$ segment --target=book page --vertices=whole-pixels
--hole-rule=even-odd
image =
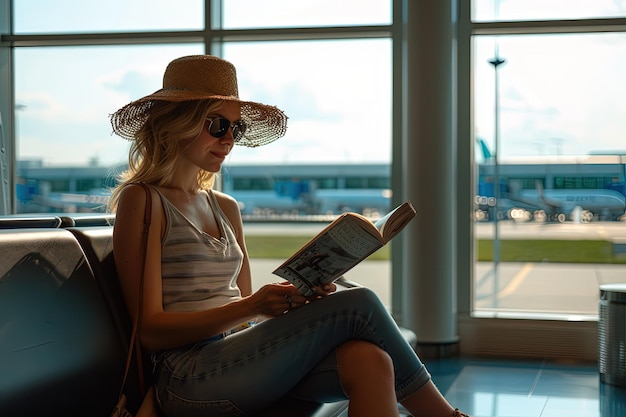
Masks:
[[[358,221],[346,215],[341,221],[328,228],[312,240],[273,273],[282,277],[293,283],[297,287],[311,294],[310,287],[317,286],[332,282],[383,245],[378,237],[374,236]]]
[[[416,216],[416,212],[411,203],[407,201],[377,221],[375,225],[380,231],[384,243],[389,242],[394,237]]]

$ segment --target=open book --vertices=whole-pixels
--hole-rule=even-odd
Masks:
[[[332,222],[273,272],[277,275],[292,283],[302,294],[307,296],[315,294],[314,287],[333,282],[392,239],[415,217],[416,211],[408,200],[374,223],[364,216],[351,212],[344,213]]]

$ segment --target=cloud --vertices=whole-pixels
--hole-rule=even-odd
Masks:
[[[23,92],[17,97],[16,102],[19,109],[17,112],[17,118],[22,117],[30,121],[39,120],[51,121],[68,116],[72,110],[58,100],[57,97],[45,92]]]
[[[121,93],[130,100],[134,100],[149,94],[158,89],[162,86],[162,72],[150,71],[143,69],[131,69],[121,73],[108,74],[102,78],[101,82],[104,88],[115,93]]]

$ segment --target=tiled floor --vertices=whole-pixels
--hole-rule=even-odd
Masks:
[[[436,361],[425,361],[434,381],[452,405],[473,417],[626,417],[626,389],[600,383],[599,373],[596,364],[566,364],[548,361],[518,361],[450,358]]]

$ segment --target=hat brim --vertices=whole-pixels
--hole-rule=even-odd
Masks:
[[[214,99],[240,103],[241,109],[241,118],[247,127],[245,135],[235,144],[250,147],[258,147],[272,142],[286,134],[287,124],[287,117],[283,111],[276,107],[256,102],[242,100],[233,96],[213,95],[203,94],[196,91],[177,89],[160,89],[154,93],[132,102],[121,108],[111,115],[111,124],[114,133],[125,139],[134,140],[138,131],[143,127],[150,115],[150,109],[154,103],[159,101],[178,102]]]

